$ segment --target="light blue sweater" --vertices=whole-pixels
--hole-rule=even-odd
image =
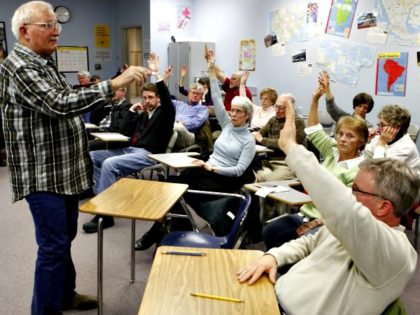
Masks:
[[[224,107],[219,87],[216,79],[212,79],[210,83],[211,85],[211,93],[214,104],[216,116],[220,125],[222,128],[222,133],[217,139],[214,145],[214,150],[212,154],[209,158],[208,163],[216,167],[216,172],[221,175],[238,177],[242,175],[252,162],[256,152],[255,140],[249,131],[249,126],[235,127],[232,125],[231,120]]]

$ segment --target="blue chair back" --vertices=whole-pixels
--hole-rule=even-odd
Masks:
[[[251,195],[246,191],[242,191],[242,194],[233,194],[225,193],[207,192],[208,193],[214,195],[219,195],[223,197],[229,196],[230,197],[240,198],[241,201],[238,209],[236,212],[232,226],[228,234],[223,236],[218,236],[192,231],[178,231],[172,232],[165,236],[159,245],[172,246],[197,247],[214,248],[235,248],[239,247],[238,240],[242,232],[243,224],[248,212],[251,202]],[[206,192],[199,192],[205,194]]]

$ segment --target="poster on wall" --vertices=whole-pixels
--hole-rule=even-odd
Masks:
[[[95,24],[95,47],[98,48],[110,48],[110,30],[108,25],[106,24]]]
[[[191,12],[190,7],[186,6],[178,6],[177,15],[177,28],[180,29],[184,30],[189,29],[189,28],[191,21]]]
[[[89,60],[88,47],[82,46],[58,46],[56,52],[55,57],[58,69],[61,72],[77,72],[83,70],[89,71]]]
[[[377,59],[376,88],[376,95],[391,96],[405,96],[406,84],[407,69],[408,61],[408,52],[386,52],[384,53],[379,53]]]
[[[319,9],[318,3],[314,2],[310,3],[308,3],[307,8],[307,12],[306,23],[317,23],[318,21],[318,7]]]
[[[241,40],[240,45],[239,67],[240,71],[255,71],[256,67],[256,42],[253,38],[248,40]]]
[[[345,37],[347,38],[349,37],[356,9],[357,4],[357,0],[333,0],[332,2],[325,32],[328,34]]]

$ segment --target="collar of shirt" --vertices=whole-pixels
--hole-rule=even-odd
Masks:
[[[149,120],[150,119],[152,118],[152,116],[156,110],[155,108],[154,110],[149,112],[150,111],[147,112]]]
[[[333,148],[333,151],[334,159],[336,162],[338,166],[348,169],[350,169],[360,164],[361,160],[362,162],[364,158],[365,157],[361,156],[351,159],[343,161],[338,161],[339,157],[338,149],[337,148]]]
[[[52,57],[50,57],[47,59],[43,58],[39,55],[29,48],[19,43],[16,43],[14,49],[18,52],[25,54],[32,58],[36,59],[37,62],[45,66],[45,64],[46,66],[49,60],[53,65],[55,63],[52,61]]]

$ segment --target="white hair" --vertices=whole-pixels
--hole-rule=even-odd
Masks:
[[[189,90],[198,90],[198,92],[203,93],[204,93],[205,89],[203,85],[199,83],[191,83],[189,87]]]
[[[51,4],[44,1],[31,1],[21,5],[15,12],[13,16],[11,21],[11,25],[12,31],[16,39],[19,40],[20,27],[26,24],[33,22],[33,18],[37,16],[40,12],[49,11],[53,12],[53,7]]]
[[[77,74],[77,76],[83,77],[87,77],[90,78],[90,73],[87,71],[79,71]]]
[[[247,123],[248,123],[252,120],[253,112],[253,104],[248,97],[242,96],[236,96],[232,99],[231,103],[232,107],[233,105],[240,106],[245,112],[245,113],[249,114],[249,118],[247,119]]]
[[[292,104],[293,108],[295,108],[295,98],[293,94],[289,93],[283,93],[278,96],[280,97],[285,97],[289,99]]]

